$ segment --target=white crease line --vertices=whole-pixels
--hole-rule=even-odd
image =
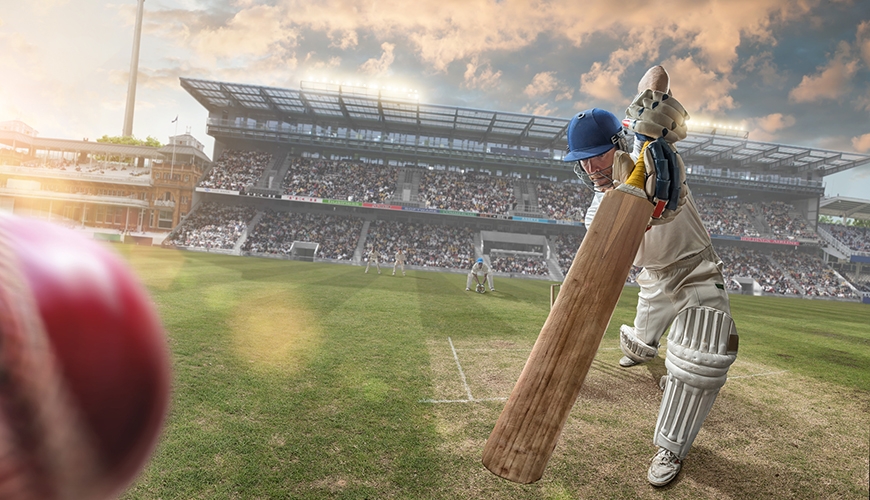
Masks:
[[[487,398],[468,400],[469,399],[451,400],[443,400],[423,399],[418,402],[422,403],[430,403],[434,404],[443,403],[473,403],[489,401],[505,401],[509,398],[505,397],[500,397],[498,398]]]
[[[465,389],[468,396],[468,401],[474,401],[474,399],[467,383],[465,375],[459,361],[457,353],[455,348],[450,337],[448,337],[448,341],[450,345],[457,367],[459,371],[460,376]]]
[[[749,378],[766,376],[775,375],[788,372],[786,369],[781,371],[771,372],[757,374],[738,376],[732,376],[728,377],[729,380],[745,378]]]

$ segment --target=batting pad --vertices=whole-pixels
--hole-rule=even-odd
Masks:
[[[654,436],[654,443],[673,452],[681,459],[685,458],[692,444],[727,378],[728,369],[737,357],[738,337],[734,323],[727,313],[708,307],[691,307],[680,312],[672,325],[668,340],[666,363],[668,374]]]

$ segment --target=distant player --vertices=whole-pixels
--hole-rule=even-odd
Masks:
[[[477,280],[477,277],[482,275],[487,282],[489,286],[490,291],[495,291],[493,283],[493,279],[491,271],[488,265],[484,262],[483,258],[478,258],[476,262],[472,267],[470,272],[468,273],[466,291],[471,291],[472,282]]]
[[[376,248],[373,246],[369,253],[369,257],[367,263],[365,273],[368,273],[370,265],[374,264],[378,270],[378,274],[381,274],[379,263],[380,254]]]
[[[402,276],[406,276],[404,267],[405,261],[405,256],[404,252],[399,248],[395,254],[395,260],[393,268],[392,275],[395,276],[397,267],[401,267]]]

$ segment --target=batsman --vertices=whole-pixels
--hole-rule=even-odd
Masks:
[[[736,357],[738,340],[723,279],[723,265],[713,249],[685,180],[685,168],[674,144],[686,136],[687,112],[670,93],[668,75],[661,66],[654,66],[643,77],[623,123],[611,113],[596,107],[574,115],[567,128],[568,153],[564,161],[576,162],[575,172],[596,192],[586,217],[587,232],[526,364],[484,448],[482,463],[496,475],[524,484],[540,479],[594,358],[632,264],[644,268],[636,281],[640,286],[635,324],[620,327],[620,346],[625,355],[618,364],[626,369],[656,358],[660,339],[670,327],[665,364],[669,373],[659,382],[664,391],[652,442],[658,447],[648,470],[648,481],[655,486],[665,486],[675,478]],[[625,128],[635,135],[630,151]]]
[[[671,179],[671,195],[662,197],[678,202],[662,207],[658,203],[633,263],[643,269],[636,281],[640,287],[634,324],[620,326],[620,347],[624,355],[618,362],[621,367],[628,368],[648,362],[657,356],[661,337],[670,329],[665,362],[668,374],[659,382],[664,391],[652,441],[659,448],[648,467],[648,480],[654,486],[664,486],[675,478],[720,390],[726,380],[728,369],[736,358],[738,338],[730,313],[730,305],[723,278],[723,263],[714,250],[685,179],[685,169],[673,143],[686,137],[686,111],[670,93],[664,68],[654,67],[649,72],[659,71],[659,90],[643,88],[626,111],[625,125],[635,136],[631,155],[621,152],[623,126],[612,113],[597,109],[575,115],[568,128],[569,153],[564,160],[577,162],[576,173],[596,191],[584,224],[591,224],[604,193],[624,182],[636,164],[642,161],[646,165],[676,161],[678,179]]]

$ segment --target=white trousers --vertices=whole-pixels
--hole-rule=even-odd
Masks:
[[[712,248],[708,247],[701,252],[664,268],[656,270],[643,269],[636,280],[640,287],[634,325],[636,336],[650,346],[657,346],[661,338],[668,330],[679,312],[686,307],[707,306],[724,312],[730,315],[730,302],[726,291],[722,272],[723,264]]]

